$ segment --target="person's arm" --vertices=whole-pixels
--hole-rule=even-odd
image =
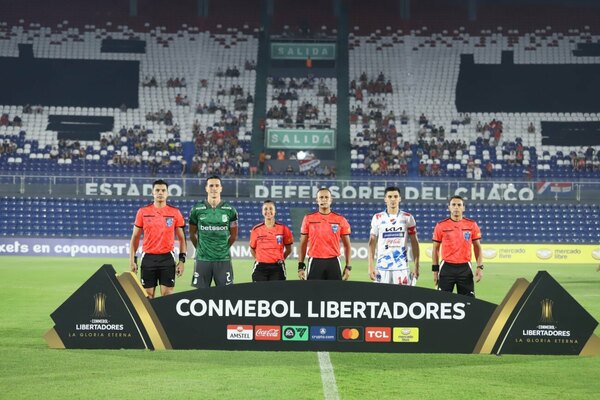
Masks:
[[[432,244],[432,264],[434,267],[437,266],[437,270],[433,270],[433,277],[434,283],[436,286],[438,282],[439,266],[439,255],[440,243],[435,241]]]
[[[235,220],[236,223],[231,225],[229,229],[230,235],[228,243],[228,247],[230,247],[234,244],[238,237],[238,227],[237,223]]]
[[[375,263],[375,256],[377,241],[377,236],[373,235],[370,235],[368,243],[368,271],[369,277],[373,282],[376,278]]]
[[[420,247],[417,235],[415,232],[414,234],[410,235],[409,234],[410,239],[413,258],[414,266],[413,275],[414,273],[415,278],[419,278],[420,272]]]
[[[185,266],[185,262],[187,254],[187,245],[184,231],[184,227],[178,227],[175,232],[179,243],[179,260],[176,267],[176,273],[178,277],[181,277],[183,274]]]
[[[351,269],[351,247],[350,236],[348,235],[344,235],[341,237],[344,248],[345,266],[343,273],[342,279],[344,280],[348,280],[350,275]]]
[[[291,243],[289,244],[285,244],[285,247],[283,256],[283,260],[287,259],[287,257],[291,254],[292,250],[292,245]]]
[[[600,272],[600,263],[597,268],[597,272]]]
[[[139,243],[142,232],[142,228],[138,227],[139,226],[134,226],[132,234],[130,241],[130,255],[129,259],[130,265],[130,269],[134,274],[137,273],[138,268],[136,260],[136,253],[139,246]]]
[[[198,237],[197,232],[198,234],[198,228],[196,224],[190,224],[189,227],[190,236],[190,240],[195,248],[199,247],[198,246]]]
[[[475,240],[472,242],[473,246],[474,253],[476,260],[477,266],[475,274],[475,278],[476,282],[479,282],[483,276],[483,268],[479,268],[480,266],[483,267],[483,260],[480,240]]]
[[[304,261],[305,261],[306,253],[308,245],[308,234],[301,234],[299,247],[298,262],[298,277],[302,280],[306,279],[306,273],[305,269],[306,267]]]

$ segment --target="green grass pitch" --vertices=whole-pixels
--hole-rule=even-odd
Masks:
[[[149,398],[188,399],[318,399],[324,396],[317,353],[312,352],[145,351],[129,350],[50,350],[41,336],[53,325],[49,315],[104,263],[113,264],[118,272],[126,271],[127,259],[79,259],[0,256],[0,272],[4,283],[0,293],[0,399],[110,399]],[[453,355],[342,353],[330,353],[338,390],[341,399],[490,399],[596,399],[600,390],[600,357]],[[478,298],[497,303],[501,301],[517,277],[531,280],[538,269],[545,269],[567,289],[596,319],[600,319],[600,273],[595,272],[595,265],[549,265],[542,268],[535,265],[491,265],[486,266],[484,280],[476,286]],[[238,259],[235,263],[235,278],[237,283],[250,281],[251,261]],[[352,280],[367,280],[366,262],[354,262]],[[188,263],[184,277],[177,282],[177,291],[190,290],[192,264]],[[424,266],[418,286],[431,287],[432,283],[428,266]],[[289,262],[290,279],[295,279],[295,263]]]

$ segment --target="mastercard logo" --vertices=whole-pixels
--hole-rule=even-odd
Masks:
[[[338,327],[338,341],[363,341],[363,327]]]
[[[496,257],[497,255],[497,250],[493,249],[484,249],[483,252],[483,257],[487,259],[492,259]]]
[[[538,258],[544,260],[549,259],[551,258],[553,253],[552,250],[548,249],[540,249],[536,251],[536,254]]]
[[[600,260],[600,249],[599,249],[592,251],[592,257],[597,260]]]
[[[342,330],[342,337],[347,340],[355,340],[359,338],[360,336],[358,329],[354,328],[347,328]]]

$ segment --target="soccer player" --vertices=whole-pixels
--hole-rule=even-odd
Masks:
[[[401,200],[400,189],[396,187],[387,187],[384,192],[384,201],[386,205],[386,211],[376,213],[372,218],[370,234],[368,245],[368,270],[370,279],[376,282],[405,285],[415,285],[419,274],[419,259],[420,253],[415,220],[412,215],[399,209]],[[414,269],[411,274],[408,262],[407,236],[409,238],[414,262]]]
[[[189,218],[190,230],[190,239],[196,249],[195,256],[195,269],[191,285],[197,288],[209,288],[214,278],[215,286],[220,286],[233,284],[233,270],[231,260],[230,247],[237,240],[238,232],[238,215],[236,209],[229,203],[221,200],[222,184],[220,177],[211,175],[206,181],[207,200],[198,203],[192,207]]]
[[[322,187],[317,193],[316,201],[319,206],[319,210],[304,217],[302,224],[298,260],[298,275],[300,279],[339,280],[346,280],[350,277],[351,265],[351,249],[350,238],[351,228],[347,220],[341,215],[331,211],[332,198],[330,190]],[[340,238],[343,244],[346,264],[342,274],[341,266],[339,258],[340,254]],[[308,268],[304,261],[307,254],[308,247]]]
[[[149,298],[154,298],[156,285],[160,282],[160,291],[162,296],[173,293],[176,275],[182,276],[186,259],[186,242],[184,230],[185,221],[179,209],[167,204],[168,192],[168,184],[162,180],[156,180],[152,186],[153,203],[141,208],[137,211],[130,243],[130,270],[136,274],[138,269],[136,252],[139,246],[140,237],[143,236],[141,263],[141,282]],[[179,241],[179,259],[176,265],[174,254],[174,233]]]
[[[292,251],[293,238],[292,233],[287,226],[275,221],[276,208],[273,200],[264,200],[262,207],[262,214],[264,218],[264,222],[257,224],[252,228],[250,236],[250,250],[255,260],[252,276],[252,281],[286,280],[285,260]]]
[[[440,290],[452,292],[456,285],[457,293],[474,297],[474,285],[471,261],[472,255],[471,246],[475,255],[477,265],[475,273],[475,279],[478,283],[483,275],[483,269],[481,245],[481,232],[476,222],[463,216],[465,208],[463,198],[459,196],[453,196],[449,202],[448,208],[451,217],[437,223],[433,231],[432,268],[434,282]],[[440,244],[442,248],[442,262],[439,257]]]

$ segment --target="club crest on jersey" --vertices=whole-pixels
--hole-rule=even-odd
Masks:
[[[283,235],[276,235],[276,241],[278,245],[281,245],[283,242]]]
[[[333,233],[337,233],[337,232],[339,228],[339,224],[333,224],[331,225]]]
[[[463,234],[465,240],[468,241],[470,240],[471,236],[471,232],[469,231],[464,231]]]
[[[226,215],[222,215],[222,222],[228,222],[228,216]]]
[[[172,217],[166,217],[166,225],[169,227],[173,226],[173,223],[174,221]]]

